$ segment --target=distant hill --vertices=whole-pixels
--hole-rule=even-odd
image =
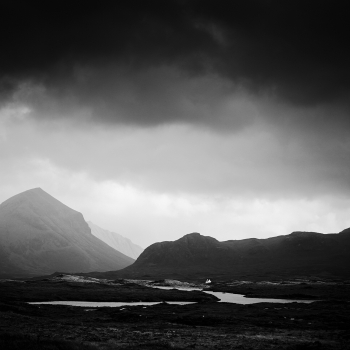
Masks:
[[[7,200],[0,205],[0,277],[17,277],[49,274],[56,271],[67,272],[81,272],[115,270],[123,268],[133,263],[133,259],[114,249],[91,234],[91,231],[82,214],[68,207],[51,196],[40,188],[35,188],[16,195]]]
[[[350,230],[348,229],[338,234],[324,234],[313,232],[294,232],[288,235],[262,239],[249,239],[220,242],[211,237],[203,236],[198,233],[191,233],[173,242],[164,242],[156,243],[148,247],[130,267],[103,275],[108,278],[151,278],[155,279],[166,278],[184,279],[231,278],[249,279],[256,278],[260,279],[277,277],[318,276],[333,276],[350,277]]]
[[[98,238],[113,248],[134,259],[137,259],[139,255],[143,252],[143,248],[135,244],[129,239],[124,237],[120,234],[103,229],[90,221],[87,222],[91,230],[91,233]]]

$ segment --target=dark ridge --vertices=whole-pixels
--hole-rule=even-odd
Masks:
[[[188,234],[173,242],[159,242],[148,247],[131,266],[116,272],[111,271],[106,274],[110,278],[154,278],[195,279],[217,278],[248,278],[263,279],[279,277],[322,276],[327,277],[350,277],[350,253],[350,235],[344,234],[350,232],[349,228],[338,234],[323,234],[315,232],[294,232],[288,235],[261,239],[254,238],[241,240],[232,240],[220,242],[213,238],[195,233]]]

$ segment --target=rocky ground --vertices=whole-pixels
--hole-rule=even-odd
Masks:
[[[149,282],[140,282],[141,286],[130,281],[114,281],[114,288],[108,280],[101,284],[56,280],[25,283],[21,282],[0,282],[0,348],[4,350],[9,349],[161,349],[287,349],[292,350],[315,349],[350,349],[350,321],[349,284],[342,282],[315,283],[315,281],[289,281],[292,283],[263,282],[253,283],[234,281],[215,283],[210,288],[238,292],[270,297],[293,294],[295,299],[297,293],[301,298],[318,297],[323,300],[308,304],[295,303],[285,304],[261,303],[248,305],[228,304],[203,299],[198,303],[180,306],[163,303],[152,306],[127,306],[116,308],[95,308],[41,305],[31,305],[23,302],[20,297],[32,300],[40,288],[42,292],[36,297],[36,301],[50,292],[52,297],[63,296],[93,295],[90,288],[95,289],[95,299],[101,298],[103,302],[115,293],[115,299],[130,294],[145,297],[149,299],[161,296],[165,301],[174,298],[173,290],[157,290],[146,286]],[[158,285],[173,285],[168,281],[156,281]],[[199,297],[193,292],[181,292],[192,296]]]

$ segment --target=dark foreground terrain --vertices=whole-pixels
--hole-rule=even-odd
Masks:
[[[310,304],[295,303],[285,304],[262,303],[243,305],[216,302],[209,295],[198,292],[187,292],[163,290],[157,290],[133,283],[120,281],[114,284],[105,284],[57,281],[7,282],[0,283],[0,349],[167,349],[287,349],[291,350],[332,349],[350,349],[350,283],[337,281],[319,281],[259,282],[251,283],[239,281],[214,283],[210,288],[218,290],[258,296],[280,297],[282,296],[305,299],[312,297],[320,300]],[[185,300],[196,299],[197,303],[188,305],[171,305],[164,302],[153,306],[126,306],[115,308],[103,308],[38,305],[31,305],[22,301],[57,300],[92,300],[89,295],[102,301],[126,299],[131,300]]]

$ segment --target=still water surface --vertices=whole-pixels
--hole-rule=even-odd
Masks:
[[[301,303],[310,303],[314,300],[297,300],[279,299],[257,298],[247,298],[240,294],[227,293],[207,291],[202,291],[215,296],[219,298],[221,303],[222,302],[241,304],[249,304],[265,302],[274,303],[290,303],[294,302]],[[74,306],[87,307],[111,307],[134,306],[150,306],[161,303],[159,302],[96,302],[74,301],[54,301],[50,302],[33,302],[29,304],[39,304],[62,305]],[[189,304],[193,304],[195,302],[165,302],[168,304],[185,305]],[[175,288],[177,289],[189,291],[192,290],[201,290],[199,289],[195,289]],[[162,289],[173,289],[173,287],[159,287]]]
[[[234,303],[241,304],[251,304],[264,302],[273,303],[290,303],[294,302],[301,303],[311,303],[314,301],[312,300],[294,300],[284,299],[262,298],[248,298],[243,295],[239,294],[228,293],[216,292],[206,291],[204,292],[210,294],[214,295],[220,299],[220,302]]]
[[[76,301],[53,301],[51,302],[31,302],[28,304],[41,305],[39,304],[54,305],[65,305],[70,306],[91,307],[111,307],[134,306],[151,306],[156,304],[160,304],[162,302],[98,302]],[[186,305],[196,303],[194,302],[165,302],[168,304]]]
[[[228,293],[218,292],[206,291],[202,289],[196,288],[188,288],[161,286],[154,286],[154,288],[165,289],[176,289],[180,290],[191,291],[196,290],[205,292],[205,293],[213,295],[219,298],[220,300],[219,302],[235,303],[240,304],[249,304],[265,302],[274,303],[290,303],[294,302],[303,303],[312,303],[314,300],[299,300],[285,299],[263,298],[248,298],[243,295],[239,294]]]

